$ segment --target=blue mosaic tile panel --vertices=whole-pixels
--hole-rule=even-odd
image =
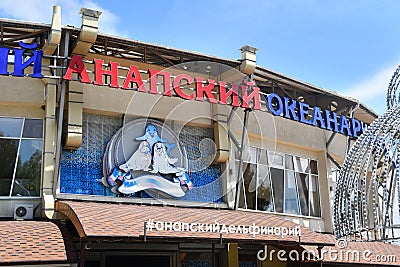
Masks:
[[[105,149],[109,140],[122,125],[122,118],[120,117],[90,114],[83,113],[83,141],[81,146],[77,151],[62,150],[60,177],[60,193],[93,195],[106,196],[116,196],[100,182],[103,175],[102,162]],[[221,175],[221,169],[220,165],[208,163],[207,157],[215,153],[215,149],[212,141],[213,137],[213,129],[209,128],[189,127],[184,127],[180,133],[179,137],[182,144],[186,149],[189,161],[189,176],[195,187],[179,200],[199,202],[222,202],[222,184],[219,178]],[[142,197],[146,198],[150,196],[144,192],[133,194],[134,197]]]
[[[213,141],[212,142],[214,136],[212,128],[205,128],[184,126],[181,131],[179,137],[181,144],[185,147],[189,161],[189,175],[191,180],[194,185],[193,189],[187,192],[185,196],[180,199],[184,200],[206,202],[222,202],[223,193],[222,186],[222,182],[220,178],[221,174],[221,168],[219,164],[210,164],[207,158],[215,154],[215,147]],[[203,141],[209,139],[208,143]]]
[[[115,195],[100,182],[103,175],[102,163],[104,151],[109,140],[122,125],[122,117],[109,116],[89,114],[83,113],[83,138],[81,147],[77,151],[64,150],[62,152],[60,171],[60,193],[96,195],[105,196]]]

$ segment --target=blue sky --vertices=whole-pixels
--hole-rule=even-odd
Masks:
[[[84,7],[93,8],[103,11],[100,21],[100,31],[129,38],[232,59],[240,58],[239,48],[246,44],[259,48],[257,59],[258,64],[275,71],[303,81],[359,99],[380,114],[386,110],[386,91],[390,78],[400,61],[400,0],[287,0],[283,1],[265,0],[242,1],[236,0],[224,0],[186,1],[182,0],[150,1],[70,0],[66,1],[44,0],[0,0],[0,17],[50,23],[53,4],[59,4],[62,8],[62,24],[80,27],[79,8]]]

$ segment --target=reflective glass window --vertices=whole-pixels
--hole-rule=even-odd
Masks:
[[[13,139],[0,139],[0,152],[1,150],[0,157],[0,196],[9,196],[10,191],[16,162],[19,143],[19,140]]]
[[[28,138],[42,138],[43,132],[43,120],[39,119],[25,119],[23,132],[23,136],[21,137]]]
[[[14,137],[19,138],[21,137],[21,133],[23,121],[23,119],[19,118],[12,118],[0,117],[0,137]]]
[[[249,147],[244,150],[243,159],[243,161],[247,162],[256,163],[257,163],[257,149],[253,147]]]
[[[302,215],[309,216],[309,176],[308,174],[300,173],[296,173],[297,188],[298,190],[299,201],[301,213]]]
[[[310,164],[311,174],[318,174],[318,172],[317,161],[313,160],[310,160]]]
[[[36,197],[40,196],[40,190],[42,169],[43,135],[43,119],[8,118],[2,117],[0,119],[0,196],[7,197],[13,196],[16,197]]]
[[[301,172],[305,173],[309,172],[309,164],[308,159],[303,158],[299,157],[293,157],[294,168],[296,172]]]
[[[319,217],[321,216],[320,207],[319,186],[318,177],[314,175],[311,176],[310,195],[310,215],[312,216]]]
[[[248,209],[255,209],[256,197],[256,191],[257,171],[257,165],[255,164],[248,163],[244,163],[243,181],[245,190],[245,207],[247,206]]]
[[[240,187],[239,207],[249,209],[264,211],[272,211],[291,214],[320,217],[321,215],[320,206],[317,161],[282,153],[259,148],[246,148],[246,152],[242,169],[243,177]]]
[[[270,176],[269,167],[263,165],[259,165],[258,168],[258,173],[257,178],[258,176],[257,198],[257,210],[268,211],[272,211],[274,210],[273,203],[272,190]]]
[[[294,170],[293,157],[294,156],[289,155],[285,155],[285,168],[289,170]]]
[[[275,168],[271,168],[270,170],[271,174],[271,178],[273,191],[273,195],[275,207],[275,211],[278,212],[282,213],[283,212],[284,188],[284,170]]]
[[[284,166],[284,155],[281,154],[273,151],[268,151],[268,161],[270,165],[271,166],[279,168],[283,168]]]
[[[21,143],[17,166],[16,173],[13,186],[12,196],[40,196],[40,190],[42,154],[42,140],[22,140]]]
[[[286,171],[285,184],[284,192],[285,202],[285,213],[294,214],[299,214],[298,198],[297,193],[295,177],[295,173],[291,171]]]

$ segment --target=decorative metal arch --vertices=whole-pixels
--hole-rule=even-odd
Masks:
[[[390,109],[398,104],[400,99],[400,94],[396,96],[399,84],[400,84],[400,64],[395,71],[391,79],[388,87],[387,96],[387,109],[390,110]]]
[[[352,240],[400,240],[400,131],[400,111],[399,98],[396,94],[400,79],[400,65],[396,70],[390,82],[387,95],[387,105],[389,110],[375,120],[355,143],[347,155],[340,171],[339,178],[335,188],[334,211],[334,226],[336,237]]]

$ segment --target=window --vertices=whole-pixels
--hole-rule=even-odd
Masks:
[[[40,196],[41,171],[42,161],[43,133],[43,119],[33,119],[0,117],[0,197],[36,197]]]
[[[243,161],[243,179],[240,187],[241,193],[239,203],[240,208],[264,211],[273,211],[283,213],[317,217],[321,217],[320,206],[318,172],[317,161],[310,159],[300,157],[252,147],[248,147],[244,152]]]

